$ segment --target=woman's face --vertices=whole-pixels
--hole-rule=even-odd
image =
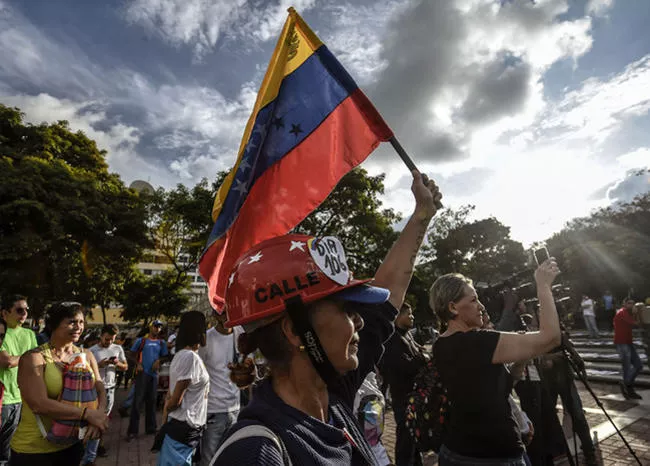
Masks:
[[[83,313],[80,311],[71,317],[66,317],[53,332],[53,334],[57,334],[63,341],[77,342],[84,330],[85,322]]]
[[[364,324],[363,319],[355,312],[351,312],[349,307],[345,306],[342,302],[325,300],[316,304],[312,309],[312,325],[331,363],[341,375],[357,368],[359,363],[357,354],[359,339],[358,331],[362,329]]]
[[[456,319],[460,321],[470,328],[481,328],[483,325],[482,312],[486,309],[479,300],[475,290],[472,286],[466,284],[462,298],[456,302],[450,304],[450,310],[457,315]]]

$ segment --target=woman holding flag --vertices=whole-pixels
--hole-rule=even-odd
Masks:
[[[240,257],[231,273],[226,298],[227,326],[242,325],[246,332],[239,339],[240,352],[247,355],[258,348],[267,360],[271,370],[271,376],[256,387],[251,403],[244,409],[210,464],[220,465],[274,465],[307,464],[374,465],[376,461],[352,413],[353,398],[364,378],[382,356],[384,343],[393,331],[393,321],[403,301],[412,275],[414,263],[431,218],[435,215],[441,196],[434,182],[414,171],[412,188],[416,204],[415,211],[371,282],[353,279],[346,262],[342,245],[335,237],[318,238],[298,235],[286,235],[262,242]],[[233,365],[233,380],[243,386],[252,383],[254,367],[246,363]]]

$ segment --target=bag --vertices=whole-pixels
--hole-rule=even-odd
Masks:
[[[241,439],[252,437],[260,437],[269,439],[273,441],[282,454],[284,466],[292,466],[292,463],[285,446],[281,439],[269,428],[260,424],[250,424],[238,430],[223,442],[211,460],[208,466],[214,466],[219,457],[227,447]]]
[[[353,403],[353,412],[356,416],[361,431],[372,448],[380,443],[384,429],[385,405],[385,400],[378,386],[375,372],[369,372],[358,390]]]
[[[192,461],[195,449],[185,444],[172,439],[169,435],[166,435],[162,443],[157,462],[157,466],[192,466]]]
[[[137,351],[136,352],[136,365],[134,370],[134,374],[137,375],[139,374],[138,365],[142,365],[142,352],[147,340],[157,341],[156,340],[147,338],[148,337],[143,336]],[[159,339],[160,349],[162,355],[163,345],[166,345],[165,340]]]
[[[442,383],[433,358],[419,372],[414,380],[413,391],[407,397],[405,424],[414,442],[416,448],[421,452],[433,451],[438,453],[443,443],[449,419],[450,404],[447,396],[447,392]]]
[[[85,353],[79,352],[71,354],[62,371],[63,387],[58,399],[59,402],[81,408],[97,409],[98,403],[94,374],[87,361]],[[46,440],[59,445],[71,445],[83,438],[88,422],[79,420],[53,420],[49,432],[46,432],[41,416],[35,415],[41,433]],[[45,351],[51,351],[47,343],[43,346]]]

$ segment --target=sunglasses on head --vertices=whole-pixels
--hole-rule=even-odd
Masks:
[[[80,304],[82,303],[69,301],[70,302],[61,302],[60,305],[66,307],[72,307],[83,306]]]

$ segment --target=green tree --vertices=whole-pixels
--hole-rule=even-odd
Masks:
[[[392,226],[401,220],[401,216],[391,209],[383,209],[379,196],[384,194],[384,175],[370,176],[364,168],[355,168],[343,177],[326,200],[294,229],[294,233],[318,236],[337,236],[345,247],[348,264],[357,277],[372,277],[398,235]]]
[[[222,183],[227,173],[221,171],[212,185],[204,178],[196,185],[190,189],[180,184],[172,190],[165,190],[161,187],[148,197],[148,220],[150,239],[156,246],[156,250],[164,255],[181,280],[187,276],[187,272],[195,269],[201,254],[206,245],[213,223],[211,216],[212,207],[218,186]]]
[[[101,269],[100,264],[107,268],[133,264],[144,247],[148,245],[145,204],[137,193],[125,187],[118,176],[109,172],[104,151],[99,150],[94,142],[80,132],[72,133],[65,121],[39,125],[25,124],[20,110],[0,105],[0,239],[0,293],[19,292],[29,295],[33,310],[38,311],[47,302],[60,299],[76,299],[92,305],[100,298],[97,290],[102,289],[103,302],[114,298],[119,285],[113,282],[122,278],[115,274],[109,281],[106,274],[88,272]],[[84,257],[84,249],[93,251],[91,257]]]
[[[598,210],[588,217],[576,219],[568,223],[563,230],[549,238],[547,242],[550,253],[558,258],[565,282],[571,285],[576,296],[585,293],[596,298],[600,297],[606,289],[610,289],[619,300],[631,292],[634,297],[640,299],[650,296],[650,286],[648,279],[650,270],[650,191],[629,202]]]
[[[122,303],[124,308],[122,316],[125,320],[132,322],[139,322],[144,321],[145,327],[149,321],[162,316],[177,318],[186,307],[191,296],[186,292],[189,285],[187,277],[179,278],[177,271],[170,269],[148,278],[139,272],[134,273],[124,289]]]
[[[421,260],[417,266],[409,291],[409,296],[418,321],[429,321],[435,319],[428,305],[428,290],[438,276],[453,272],[462,273],[477,282],[493,284],[525,269],[527,260],[522,244],[510,238],[510,229],[493,217],[472,221],[467,220],[475,207],[467,205],[454,210],[446,209],[435,216],[427,236],[427,243],[423,248]]]
[[[433,234],[429,235],[429,244],[426,250],[425,255],[433,259],[433,264],[437,275],[452,272],[457,272],[468,276],[475,280],[492,284],[526,268],[526,256],[522,244],[510,238],[510,228],[504,225],[494,217],[468,222],[466,220],[469,210],[462,211],[458,221],[452,223],[445,233],[438,235]],[[440,224],[434,223],[434,231],[440,228]]]

